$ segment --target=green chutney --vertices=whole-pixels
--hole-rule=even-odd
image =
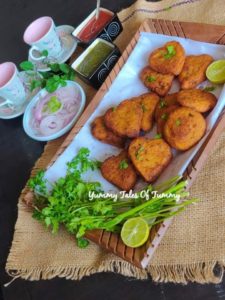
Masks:
[[[84,76],[88,78],[92,75],[101,64],[110,54],[113,50],[112,46],[111,46],[101,41],[97,43],[84,57],[80,64],[77,66],[76,70]]]

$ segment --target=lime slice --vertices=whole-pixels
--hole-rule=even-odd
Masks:
[[[121,237],[124,244],[130,247],[134,248],[138,247],[142,245],[147,241],[149,234],[149,226],[147,222],[142,218],[140,217],[135,217],[137,218],[132,218],[127,220],[124,224],[121,231]]]
[[[207,77],[212,83],[219,84],[225,83],[225,60],[218,60],[209,65],[209,66],[206,71],[206,75]]]

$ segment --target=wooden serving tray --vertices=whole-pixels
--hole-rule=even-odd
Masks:
[[[97,106],[109,89],[113,81],[122,68],[139,39],[140,32],[149,32],[194,39],[195,40],[213,43],[224,44],[225,42],[225,27],[223,26],[193,23],[169,21],[165,20],[147,19],[141,26],[123,53],[121,57],[108,77],[86,109],[57,152],[51,161],[49,166],[54,163],[60,154],[64,151],[84,125]],[[145,268],[148,264],[153,254],[167,230],[172,220],[170,219],[151,228],[148,242],[144,245],[136,249],[131,248],[124,245],[119,235],[101,230],[94,230],[87,233],[86,237],[90,240],[98,244],[105,249],[113,253],[140,268]],[[206,160],[208,155],[225,127],[225,115],[223,112],[204,144],[186,169],[184,176],[188,181],[188,187],[189,189]]]

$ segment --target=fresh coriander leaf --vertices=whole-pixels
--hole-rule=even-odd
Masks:
[[[167,105],[164,99],[160,99],[160,103],[159,104],[160,108],[163,108],[167,106]]]
[[[43,56],[47,57],[48,55],[48,51],[47,50],[43,50],[41,53],[41,56]]]
[[[181,120],[179,119],[178,118],[175,122],[176,126],[180,126],[181,124]]]
[[[58,75],[53,75],[53,79],[56,81],[59,81],[60,80],[60,76]]]
[[[48,93],[52,93],[56,91],[57,90],[59,86],[59,82],[54,81],[56,82],[54,82],[47,80],[46,85],[46,89]]]
[[[162,135],[160,134],[156,134],[154,137],[154,139],[161,139],[162,137]]]
[[[156,81],[156,77],[154,76],[147,76],[147,81],[150,82],[155,82]]]
[[[176,55],[176,51],[173,45],[169,45],[165,48],[167,49],[167,53],[165,54],[164,55],[165,60],[166,59],[170,59]]]
[[[75,78],[75,71],[72,69],[71,68],[69,75],[68,76],[68,80],[69,80],[73,81]]]
[[[60,70],[59,64],[57,63],[53,63],[55,64],[50,64],[48,65],[51,70],[55,73],[59,72]]]
[[[40,87],[42,87],[43,81],[44,80],[39,79],[41,80],[33,80],[32,79],[30,88],[31,92],[37,88]]]
[[[161,117],[161,119],[166,120],[168,119],[168,113],[163,113]]]
[[[135,155],[138,161],[140,158],[140,156],[143,151],[144,151],[144,147],[142,146],[141,145],[137,151],[136,151]]]
[[[55,74],[53,73],[49,71],[50,72],[40,72],[41,76],[45,79],[48,79],[50,78]]]
[[[129,165],[128,164],[126,160],[125,159],[121,161],[120,161],[119,165],[119,169],[123,170],[121,169],[127,169]]]
[[[61,79],[60,81],[60,85],[63,87],[64,87],[68,84],[67,83],[66,81]]]
[[[208,86],[204,88],[203,91],[207,92],[211,92],[215,90],[217,88],[214,86]]]
[[[89,245],[89,241],[87,239],[83,238],[78,238],[77,240],[77,244],[79,248],[85,248]]]
[[[67,64],[63,63],[59,65],[60,70],[64,73],[67,74],[70,72],[70,68]]]
[[[46,179],[44,178],[45,172],[43,170],[39,170],[36,175],[32,178],[30,178],[27,184],[30,189],[36,193],[45,195],[47,194]]]
[[[144,104],[142,103],[141,105],[143,112],[149,111],[148,110]]]
[[[22,62],[21,62],[19,66],[20,66],[21,69],[25,71],[29,71],[34,70],[34,66],[32,62],[28,61],[24,61]]]

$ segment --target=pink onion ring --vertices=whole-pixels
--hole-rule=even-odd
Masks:
[[[44,136],[48,136],[53,134],[59,131],[64,127],[63,120],[54,115],[44,117],[40,123],[40,131]]]

